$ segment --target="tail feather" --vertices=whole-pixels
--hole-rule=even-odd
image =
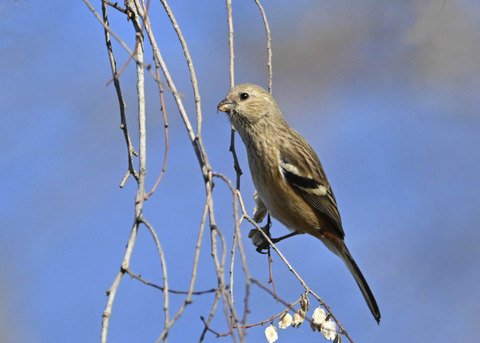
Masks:
[[[371,312],[378,324],[380,323],[381,315],[376,301],[374,297],[372,292],[359,268],[345,245],[343,251],[343,253],[339,254],[340,257],[343,261],[351,273],[360,289]]]

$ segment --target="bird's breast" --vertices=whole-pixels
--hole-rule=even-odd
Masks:
[[[272,158],[272,154],[266,154],[271,158],[264,158],[262,159],[257,156],[249,156],[249,164],[253,182],[259,195],[271,216],[279,221],[291,231],[310,232],[316,225],[317,218],[311,208],[285,181],[279,168],[278,159]],[[273,156],[279,156],[277,151]]]

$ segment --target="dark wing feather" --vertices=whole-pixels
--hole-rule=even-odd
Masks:
[[[322,166],[317,156],[314,151],[305,139],[299,134],[292,130],[294,139],[287,144],[282,145],[280,152],[280,168],[287,183],[292,187],[314,208],[323,214],[338,231],[343,238],[345,236],[342,226],[340,215],[338,211],[336,200]]]

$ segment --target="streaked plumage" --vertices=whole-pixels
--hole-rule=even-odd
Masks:
[[[317,155],[305,139],[288,125],[274,98],[261,87],[251,84],[240,84],[231,89],[224,100],[218,106],[219,110],[226,112],[245,144],[252,178],[258,193],[257,205],[263,203],[271,215],[291,230],[312,235],[321,240],[328,248],[342,259],[354,277],[375,319],[380,322],[380,313],[375,299],[367,283],[347,248],[344,242],[344,233],[335,197]]]

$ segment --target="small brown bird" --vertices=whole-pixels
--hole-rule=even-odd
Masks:
[[[304,138],[289,126],[273,97],[261,87],[253,84],[241,84],[232,88],[218,106],[218,110],[226,112],[231,122],[241,137],[246,147],[251,175],[258,194],[257,204],[264,205],[270,214],[294,233],[307,233],[321,240],[327,248],[340,257],[350,271],[358,285],[374,318],[379,324],[381,316],[377,303],[365,279],[346,246],[344,242],[344,233],[335,197],[318,157],[312,148]]]

